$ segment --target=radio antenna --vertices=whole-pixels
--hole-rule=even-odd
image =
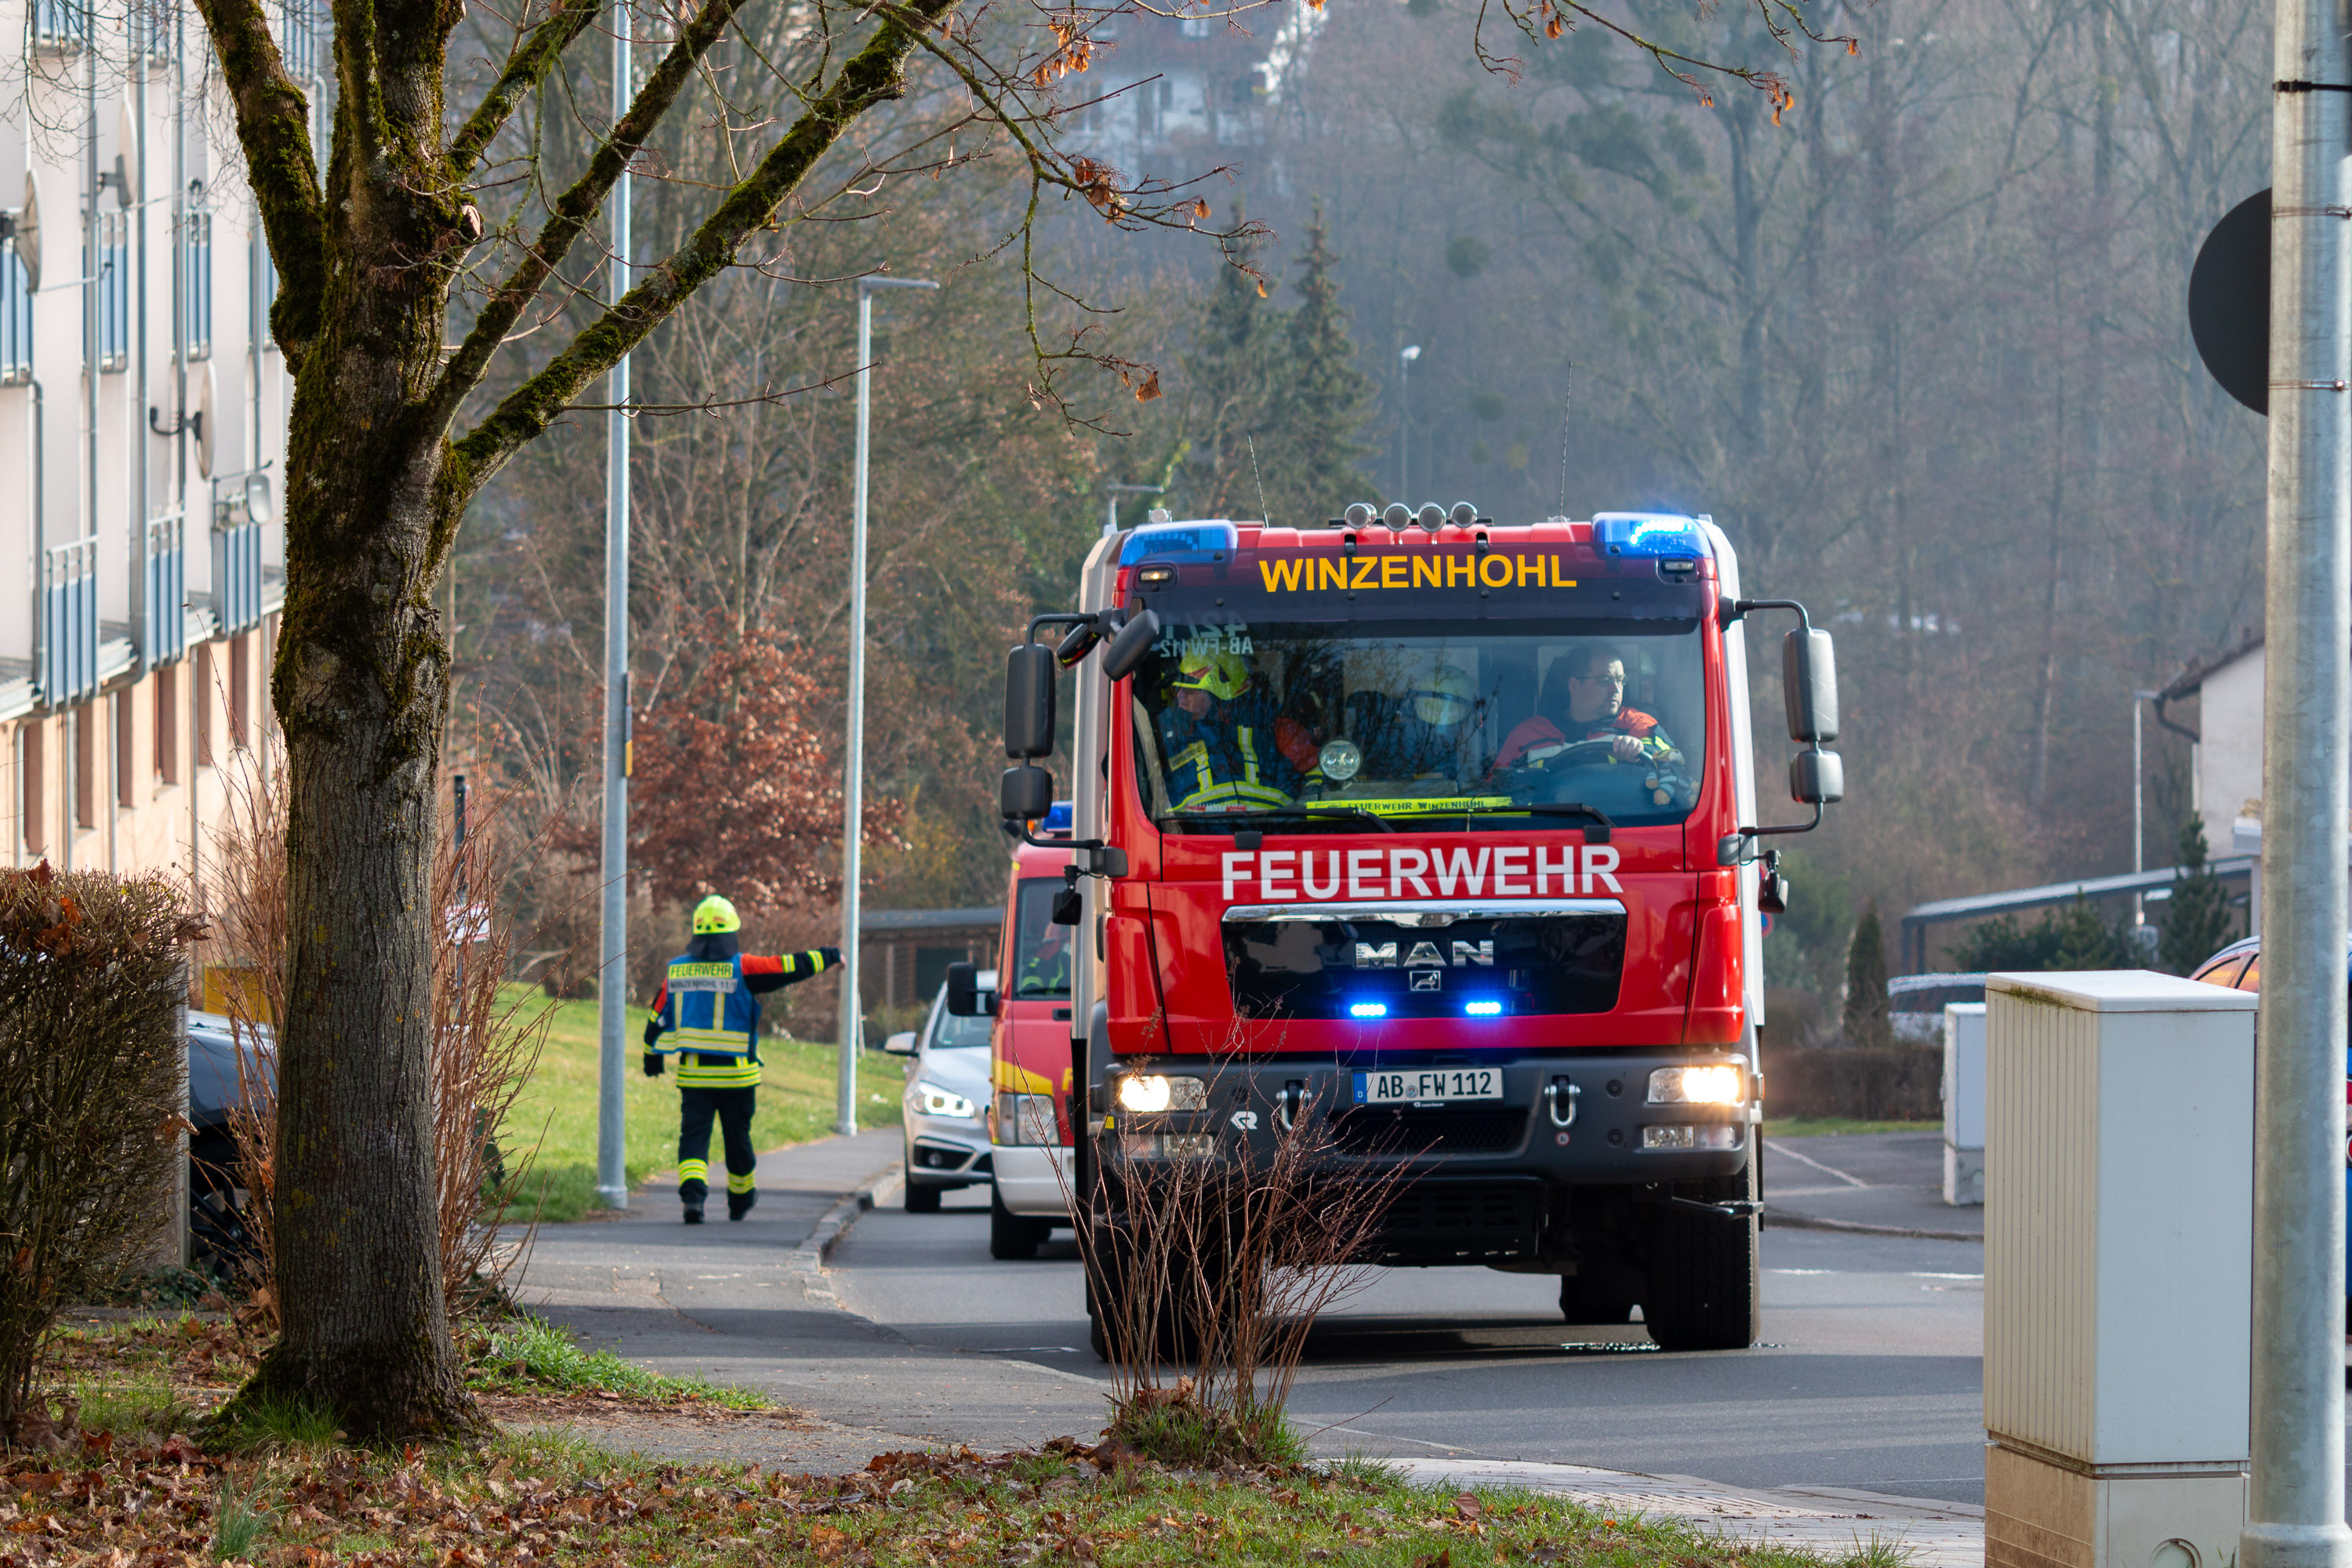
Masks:
[[[1560,496],[1559,515],[1564,518],[1568,515],[1567,501],[1570,462],[1570,426],[1572,409],[1573,376],[1573,360],[1568,362],[1567,375],[1567,392],[1564,398],[1562,457]]]
[[[1252,463],[1254,479],[1259,496],[1262,520],[1270,525],[1271,520],[1266,505],[1263,487],[1262,477],[1255,451],[1254,435],[1246,436]]]

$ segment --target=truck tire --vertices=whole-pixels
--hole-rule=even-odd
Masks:
[[[1742,1349],[1755,1342],[1760,1331],[1758,1223],[1755,1217],[1720,1217],[1683,1208],[1661,1207],[1652,1211],[1648,1292],[1641,1301],[1647,1331],[1663,1350],[1676,1351]],[[1747,1173],[1696,1184],[1699,1202],[1716,1203],[1749,1197],[1753,1192],[1753,1156]]]
[[[903,1204],[904,1211],[912,1214],[935,1214],[940,1212],[943,1189],[935,1186],[920,1185],[908,1182],[904,1186]]]
[[[1612,1325],[1629,1322],[1636,1302],[1632,1297],[1599,1288],[1575,1275],[1563,1275],[1560,1279],[1560,1307],[1565,1323],[1575,1325]]]
[[[1013,1214],[1004,1205],[1001,1194],[992,1184],[990,1255],[997,1260],[1026,1260],[1034,1258],[1050,1229],[1051,1223]]]

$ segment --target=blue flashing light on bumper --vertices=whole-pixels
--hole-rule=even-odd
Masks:
[[[1496,1016],[1503,1013],[1503,1005],[1499,1001],[1484,1000],[1468,1002],[1464,1008],[1465,1015],[1472,1016]]]
[[[1350,1005],[1349,1010],[1351,1016],[1361,1018],[1379,1018],[1387,1016],[1389,1009],[1385,1003],[1357,1003]]]

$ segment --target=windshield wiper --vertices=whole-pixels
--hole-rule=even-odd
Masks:
[[[1360,806],[1340,805],[1319,805],[1313,809],[1293,806],[1243,813],[1202,812],[1175,812],[1164,814],[1154,819],[1159,823],[1178,822],[1219,825],[1231,823],[1236,832],[1260,831],[1258,825],[1269,822],[1291,822],[1336,817],[1360,818],[1378,823],[1384,833],[1397,831],[1386,819],[1387,814],[1374,812]]]
[[[1584,831],[1587,843],[1606,844],[1615,826],[1611,818],[1598,808],[1577,803],[1529,803],[1504,805],[1472,805],[1445,808],[1430,808],[1389,814],[1407,816],[1502,815],[1523,815],[1589,818],[1593,825]]]

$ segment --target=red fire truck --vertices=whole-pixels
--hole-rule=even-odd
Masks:
[[[1377,1244],[1380,1262],[1558,1274],[1570,1322],[1643,1321],[1665,1349],[1744,1347],[1758,1332],[1759,913],[1780,908],[1787,888],[1765,840],[1813,826],[1843,790],[1831,641],[1793,601],[1743,599],[1736,554],[1709,518],[1633,512],[1500,527],[1468,507],[1359,507],[1324,529],[1165,520],[1102,540],[1085,564],[1076,612],[1037,617],[1008,662],[1003,813],[1034,844],[1069,854],[1053,917],[1075,929],[1069,1100],[1083,1224],[1118,1233],[1122,1173],[1141,1161],[1263,1155],[1302,1116],[1328,1117],[1326,1180],[1379,1172],[1391,1191]],[[1782,648],[1794,800],[1812,808],[1810,822],[1759,824],[1753,795],[1745,622],[1767,613],[1794,620]],[[1051,806],[1056,674],[1075,676],[1073,837],[1049,841],[1027,831]],[[1098,1351],[1121,1248],[1108,1247],[1092,1292]]]

